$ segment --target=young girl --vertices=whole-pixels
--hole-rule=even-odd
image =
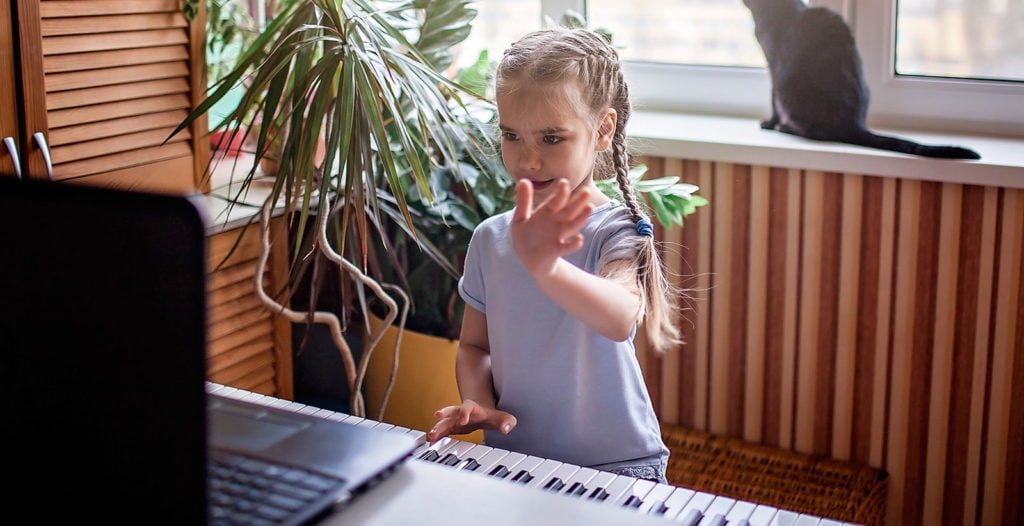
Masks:
[[[646,219],[629,180],[625,128],[632,110],[617,53],[601,36],[587,30],[547,29],[529,34],[508,48],[497,70],[497,100],[503,162],[517,183],[515,210],[484,220],[472,236],[459,289],[466,304],[455,371],[463,404],[441,408],[427,437],[432,443],[445,436],[484,429],[487,445],[640,478],[663,481],[669,452],[662,441],[659,426],[636,359],[633,339],[638,322],[645,319],[649,342],[659,350],[678,341],[678,333],[670,319],[675,295],[665,279],[654,244],[652,224]],[[625,203],[608,199],[595,185],[594,177],[615,177]]]

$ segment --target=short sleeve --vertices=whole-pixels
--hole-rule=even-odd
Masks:
[[[633,258],[640,248],[642,242],[645,241],[644,237],[637,234],[635,225],[626,207],[619,207],[602,222],[595,234],[599,249],[597,269],[598,272],[611,262],[616,260]]]
[[[486,312],[485,289],[481,261],[482,236],[479,226],[472,235],[465,260],[463,274],[459,280],[458,287],[460,297],[469,305],[481,312]]]

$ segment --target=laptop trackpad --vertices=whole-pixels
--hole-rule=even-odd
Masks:
[[[257,419],[246,413],[246,409],[222,407],[210,412],[210,422],[211,430],[209,437],[211,446],[227,448],[238,451],[258,452],[264,450],[297,433],[309,425],[264,414]]]

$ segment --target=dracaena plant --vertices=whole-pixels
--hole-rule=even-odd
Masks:
[[[435,200],[429,177],[434,167],[459,167],[469,142],[480,138],[465,131],[465,102],[479,98],[442,73],[451,62],[450,48],[467,37],[475,11],[469,7],[471,0],[390,1],[382,0],[294,0],[282,2],[276,16],[240,55],[231,71],[211,87],[208,96],[174,132],[185,128],[237,86],[244,86],[240,104],[216,129],[252,136],[256,162],[235,184],[229,206],[236,204],[260,173],[259,160],[274,157],[279,165],[259,214],[262,248],[256,275],[261,276],[271,245],[270,217],[280,212],[293,233],[291,239],[273,239],[273,243],[289,243],[289,285],[284,291],[265,290],[257,278],[257,293],[266,306],[294,322],[326,323],[343,358],[350,394],[350,411],[356,415],[366,415],[360,388],[370,356],[387,326],[398,320],[402,326],[408,301],[401,288],[381,281],[368,264],[368,246],[396,224],[417,244],[424,238],[406,196],[412,187],[429,203]],[[370,333],[358,364],[343,336],[351,308],[365,310],[368,296],[385,305],[384,324]],[[347,278],[341,302],[343,312],[316,310],[318,290],[329,264]],[[299,282],[310,284],[309,311],[291,310],[289,298]],[[322,160],[314,153],[323,148]]]

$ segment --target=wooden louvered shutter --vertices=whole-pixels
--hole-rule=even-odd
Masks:
[[[257,296],[253,282],[260,252],[260,229],[256,224],[242,230],[231,230],[218,233],[210,237],[207,268],[211,269],[208,281],[208,341],[207,376],[210,381],[256,392],[290,399],[293,395],[290,322],[282,316],[273,316]],[[287,264],[285,251],[274,249],[263,277],[266,291],[279,291],[287,277],[285,269]],[[274,228],[283,228],[282,219],[274,219]]]
[[[201,18],[192,30],[181,12],[179,0],[20,0],[23,94],[25,101],[26,141],[31,152],[29,171],[32,177],[46,177],[46,168],[33,134],[43,130],[50,147],[54,180],[76,180],[122,187],[187,192],[197,188],[196,167],[204,165],[207,153],[196,131],[206,127],[205,120],[163,142],[194,106],[195,92],[203,88],[202,60],[193,65],[192,54],[201,51]]]

